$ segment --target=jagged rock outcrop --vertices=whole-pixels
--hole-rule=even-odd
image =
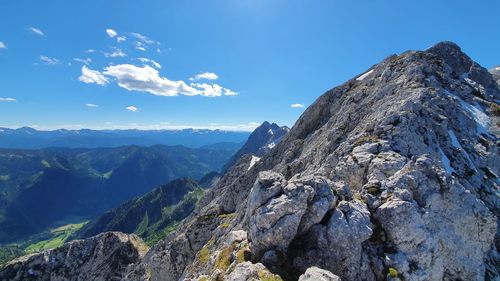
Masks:
[[[108,232],[83,240],[76,240],[66,244],[58,248],[19,258],[8,263],[6,267],[0,271],[0,280],[9,280],[13,281],[18,280],[38,280],[42,281],[57,280],[93,280],[97,281],[122,280],[133,264],[136,263],[144,256],[148,249],[141,239],[134,235],[129,235],[117,232]]]
[[[142,261],[134,266],[125,280],[215,280],[237,278],[233,280],[265,279],[259,272],[265,272],[274,278],[294,280],[318,267],[346,281],[358,280],[496,280],[499,275],[499,223],[500,209],[498,140],[500,133],[500,117],[498,113],[500,89],[490,73],[467,56],[454,43],[444,42],[423,51],[411,51],[389,57],[359,76],[325,93],[312,104],[279,143],[258,161],[253,161],[251,156],[242,157],[207,194],[194,212],[175,232],[151,249]]]
[[[290,129],[285,126],[280,126],[274,123],[270,123],[265,121],[251,133],[244,145],[236,152],[226,164],[223,170],[225,171],[235,164],[242,156],[249,154],[253,155],[260,158],[267,153],[278,144]]]
[[[249,239],[251,243],[251,249],[254,256],[261,256],[267,251],[285,251],[297,235],[306,233],[314,225],[320,223],[328,211],[334,208],[336,201],[332,188],[332,183],[325,178],[311,176],[304,178],[294,178],[288,181],[280,174],[268,171],[260,173],[248,197],[245,220],[249,233]]]

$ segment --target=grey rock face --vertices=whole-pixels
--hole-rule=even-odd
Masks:
[[[396,195],[380,206],[376,211],[375,216],[381,224],[389,238],[398,246],[398,253],[391,259],[394,263],[393,267],[401,268],[403,277],[407,280],[442,280],[450,276],[459,276],[467,280],[484,280],[485,266],[483,261],[484,253],[488,252],[496,232],[496,218],[481,201],[469,192],[458,182],[454,181],[446,183],[446,179],[440,178],[438,164],[431,159],[424,155],[409,163],[405,169],[390,179],[387,187],[391,190],[407,190],[412,196],[405,198]],[[415,270],[409,270],[410,263]]]
[[[121,280],[131,268],[133,264],[139,262],[149,248],[136,236],[115,232],[108,232],[83,240],[75,240],[60,247],[52,250],[48,250],[40,253],[22,257],[9,263],[0,273],[0,280],[68,280],[94,280],[98,281],[115,280]]]
[[[245,262],[237,265],[233,272],[228,275],[226,279],[226,280],[231,281],[239,281],[256,280],[260,280],[260,276],[259,273],[264,270],[266,270],[265,266],[259,263],[257,264],[253,264],[250,262]]]
[[[312,176],[285,181],[282,175],[272,172],[261,172],[249,195],[246,218],[249,231],[249,237],[252,252],[257,256],[261,256],[266,251],[272,249],[282,251],[286,250],[296,235],[307,232],[312,225],[319,223],[328,211],[333,208],[336,201],[332,189],[332,183],[325,178]]]
[[[317,267],[309,267],[304,274],[300,276],[299,281],[341,281],[341,278],[328,271],[321,269]]]
[[[313,265],[318,265],[333,272],[342,273],[343,278],[350,280],[357,280],[362,278],[361,272],[362,260],[362,243],[372,236],[372,226],[370,220],[370,213],[365,204],[356,200],[352,201],[341,201],[337,206],[327,224],[328,225],[315,225],[307,236],[301,239],[299,247],[301,252],[294,260],[294,266],[302,271]]]

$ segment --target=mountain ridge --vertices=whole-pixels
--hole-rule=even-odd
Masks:
[[[454,43],[442,42],[424,51],[410,51],[389,57],[361,74],[321,95],[302,115],[292,128],[273,149],[256,162],[244,156],[228,169],[221,180],[201,200],[199,206],[174,232],[151,248],[144,258],[129,262],[129,269],[116,271],[127,280],[289,280],[310,280],[311,276],[328,276],[329,280],[493,280],[498,277],[498,256],[500,196],[498,192],[500,117],[497,111],[500,89],[490,73],[472,60]],[[15,262],[8,265],[0,275],[38,264],[27,262]]]
[[[407,280],[439,280],[445,278],[464,278],[477,281],[498,276],[494,264],[499,202],[494,180],[498,171],[498,150],[494,144],[498,138],[498,117],[493,110],[500,95],[500,91],[489,73],[463,53],[455,43],[443,42],[425,51],[412,51],[389,57],[366,72],[325,93],[307,109],[280,143],[248,171],[233,168],[206,197],[208,201],[169,238],[155,246],[136,269],[139,273],[143,265],[152,267],[152,280],[175,280],[179,278],[228,278],[237,271],[243,279],[243,267],[258,268],[263,264],[266,269],[293,280],[313,265],[330,271],[346,280],[383,280],[399,274]],[[221,268],[216,260],[225,259],[226,250],[237,256],[239,251],[249,251],[252,266],[230,258],[227,266]],[[223,229],[221,215],[235,213],[227,228]],[[207,251],[216,261],[205,263],[203,257]],[[456,205],[460,197],[467,205]],[[486,118],[488,128],[481,123]],[[421,217],[426,212],[434,215]]]

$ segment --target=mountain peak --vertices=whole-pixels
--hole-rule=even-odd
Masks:
[[[251,154],[258,157],[263,156],[276,146],[289,131],[290,129],[285,126],[280,126],[275,123],[271,123],[267,121],[265,121],[253,131],[248,138],[248,139],[241,149],[237,152],[232,157],[225,166],[224,170],[226,170],[238,161],[242,156],[247,154]]]
[[[493,113],[500,91],[491,74],[464,54],[455,43],[443,42],[425,51],[411,51],[387,58],[364,73],[323,94],[303,114],[272,152],[266,154],[250,169],[231,169],[221,180],[197,216],[187,222],[183,230],[152,253],[153,276],[193,277],[212,274],[217,269],[196,256],[201,252],[217,253],[227,249],[227,241],[239,237],[229,250],[236,252],[248,249],[251,261],[261,263],[275,273],[282,273],[293,279],[314,265],[329,271],[345,280],[386,280],[388,267],[407,280],[436,280],[459,278],[484,281],[486,273],[496,275],[496,271],[489,252],[495,242],[497,198],[496,180],[499,172],[497,140],[499,135],[498,116]],[[191,260],[179,267],[160,260],[164,256],[194,256]],[[236,213],[223,230],[217,214]],[[265,133],[265,126],[255,130],[248,140]],[[200,246],[179,253],[182,243]],[[188,233],[211,233],[195,237],[183,243]],[[230,274],[234,267],[228,267],[226,273]]]

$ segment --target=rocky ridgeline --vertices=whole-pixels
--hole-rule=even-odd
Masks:
[[[498,153],[500,88],[490,73],[468,57],[454,43],[444,42],[424,51],[412,51],[389,57],[363,74],[327,92],[311,105],[279,143],[258,161],[250,156],[241,157],[200,202],[199,206],[174,233],[153,247],[140,261],[128,266],[124,280],[368,280],[494,280],[500,276],[498,271],[500,260],[497,250],[500,240],[498,224],[500,202],[499,181],[500,163]]]
[[[117,232],[108,232],[83,240],[76,240],[65,244],[58,248],[40,253],[26,256],[10,262],[7,267],[0,272],[0,280],[84,280],[104,281],[115,280],[122,280],[131,265],[140,261],[149,248],[136,235],[129,235]]]

